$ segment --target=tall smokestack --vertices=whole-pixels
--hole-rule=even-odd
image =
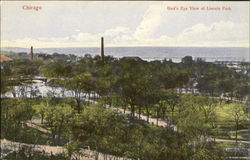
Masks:
[[[104,39],[105,38],[101,37],[101,58],[103,62],[104,60]]]
[[[31,56],[31,60],[33,60],[33,46],[31,46],[31,54],[30,52]]]

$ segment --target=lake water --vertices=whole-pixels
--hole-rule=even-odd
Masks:
[[[15,86],[14,89],[14,90],[16,94],[15,96],[17,97],[24,98],[31,98],[39,96],[44,97],[74,97],[74,92],[61,87],[51,87],[46,85],[45,82],[39,81],[36,82],[31,84],[24,84],[19,86]],[[1,96],[2,97],[6,97],[13,98],[14,96],[12,92],[8,92]]]
[[[23,83],[23,84],[19,86],[15,86],[14,89],[15,97],[23,98],[27,98],[44,97],[53,97],[62,98],[71,97],[75,97],[74,91],[72,90],[66,89],[62,87],[54,87],[48,86],[45,82],[38,80],[33,80],[33,83],[29,84]],[[7,98],[5,97],[12,98],[14,97],[14,96],[12,92],[7,92],[3,95],[1,95],[1,98]],[[81,98],[88,98],[88,95],[89,94],[83,93],[80,94]],[[92,97],[98,96],[98,94],[89,93],[91,94],[89,96]]]
[[[250,61],[250,57],[249,48],[237,47],[105,47],[105,55],[110,55],[119,58],[126,56],[138,56],[145,60],[151,61],[152,60],[156,60],[171,59],[175,62],[180,62],[183,57],[187,56],[191,56],[195,59],[196,58],[201,58],[205,60],[210,62],[219,61]],[[100,48],[96,47],[84,47],[80,48],[34,48],[34,53],[46,53],[51,54],[55,53],[66,54],[73,54],[79,56],[84,56],[85,54],[89,54],[93,56],[100,54]],[[2,48],[2,50],[12,51],[17,52],[29,52],[29,48]]]

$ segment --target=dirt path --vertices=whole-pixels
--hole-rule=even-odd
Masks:
[[[177,127],[173,124],[170,123],[172,122],[168,122],[159,118],[158,121],[158,126],[163,127],[169,127],[173,128],[174,131],[177,131]],[[104,107],[107,109],[111,109],[121,114],[124,114],[130,115],[131,113],[131,111],[126,110],[125,113],[124,112],[124,110],[120,108],[111,107],[107,105]],[[155,118],[151,118],[153,117],[149,116],[148,123],[152,125],[157,125],[157,119]],[[135,117],[139,119],[141,120],[145,120],[143,121],[147,122],[147,116],[141,114],[140,117],[141,118],[139,118],[139,114],[137,113],[135,113]]]
[[[30,144],[15,142],[10,141],[5,139],[1,139],[1,149],[6,149],[14,151],[19,149],[22,146],[28,146],[33,148],[34,150],[44,152],[48,154],[57,154],[66,153],[67,151],[64,147],[60,146],[39,145],[34,144]],[[49,134],[52,132],[48,130],[37,125],[38,124],[40,124],[41,120],[39,119],[32,119],[31,121],[27,121],[26,124],[28,126],[36,129],[44,133]],[[84,160],[94,160],[94,155],[95,157],[96,152],[91,150],[81,149],[81,152],[87,156],[82,157],[79,159]],[[177,126],[174,125],[169,122],[159,119],[158,120],[158,126],[167,127],[171,127],[175,131],[177,131]],[[113,110],[121,114],[130,114],[132,113],[129,111],[125,111],[125,113],[124,113],[123,109],[112,107],[106,105],[105,108]],[[235,140],[221,139],[215,139],[215,142],[222,143],[236,143]],[[155,118],[149,117],[149,122],[152,126],[157,124],[157,119]],[[145,115],[141,115],[140,118],[142,120],[147,121],[147,117]],[[250,144],[250,141],[239,141],[239,143],[246,144]],[[104,155],[100,154],[99,159],[99,160],[103,160],[104,159]],[[119,160],[124,160],[127,158],[115,157]],[[135,113],[135,117],[139,118],[139,114]],[[114,157],[116,156],[108,155],[108,157]],[[91,103],[97,104],[97,102],[93,102]],[[211,139],[213,138],[209,138],[207,139]]]
[[[27,121],[26,124],[28,127],[34,128],[42,132],[47,134],[51,134],[51,131],[50,131],[39,126],[36,124],[40,124],[39,123],[38,121],[30,120],[32,121]]]
[[[236,143],[236,141],[235,140],[223,139],[217,139],[216,137],[215,142],[224,143]],[[238,140],[238,143],[241,144],[250,144],[250,141],[244,141]]]
[[[1,146],[1,150],[6,150],[17,151],[22,147],[30,147],[35,151],[39,151],[45,153],[49,155],[53,154],[54,155],[59,154],[63,154],[67,153],[67,149],[61,146],[57,146],[41,145],[31,144],[16,142],[11,141],[4,139],[0,139]],[[81,157],[80,154],[76,154],[72,156],[74,157],[78,157],[79,159],[80,160],[95,160],[95,155],[98,154],[94,151],[87,149],[80,149]],[[108,159],[113,159],[115,158],[117,160],[130,160],[130,159],[111,155],[107,155]],[[105,158],[103,154],[99,153],[98,160],[104,160]],[[5,157],[8,154],[1,153],[1,159]]]
[[[169,127],[173,129],[173,130],[177,132],[178,130],[176,125],[172,124],[172,123],[165,120],[163,120],[159,118],[158,121],[158,126],[163,127]],[[131,112],[127,110],[126,109],[125,113],[124,112],[124,110],[120,108],[117,108],[106,105],[105,108],[107,109],[111,109],[121,114],[126,114],[128,115],[132,113]],[[225,139],[220,139],[217,138],[216,137],[215,142],[220,143],[236,143],[236,141],[235,140]],[[155,118],[151,118],[153,117],[149,116],[149,120],[148,118],[150,124],[153,125],[157,125],[157,119]],[[147,121],[147,116],[143,115],[140,115],[140,119],[146,121]],[[250,144],[250,141],[240,141],[239,139],[238,143],[246,144]],[[139,120],[139,114],[137,113],[135,113],[135,118],[136,116]],[[97,104],[97,102],[95,101],[90,101],[94,104]],[[214,139],[209,137],[208,137],[208,139]]]

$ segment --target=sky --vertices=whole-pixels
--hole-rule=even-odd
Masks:
[[[109,47],[120,46],[195,46],[218,47],[249,47],[249,12],[250,2],[246,1],[238,2],[216,2],[198,1],[194,2],[180,1],[153,1],[134,1],[119,1],[115,2],[109,1],[77,1],[73,2],[65,1],[15,1],[1,1],[1,47],[22,47],[26,48],[32,46],[37,48],[66,47],[99,47],[102,35],[105,40],[105,46]],[[198,8],[200,10],[191,10],[192,7]]]

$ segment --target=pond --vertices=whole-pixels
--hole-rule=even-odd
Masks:
[[[23,84],[19,86],[15,86],[13,91],[11,92],[7,92],[3,95],[1,95],[1,98],[14,98],[12,97],[26,98],[43,97],[54,97],[63,98],[70,97],[74,97],[74,92],[71,90],[66,89],[62,87],[54,87],[48,86],[45,82],[38,80],[33,80],[32,83],[29,84],[25,83],[21,83]]]

